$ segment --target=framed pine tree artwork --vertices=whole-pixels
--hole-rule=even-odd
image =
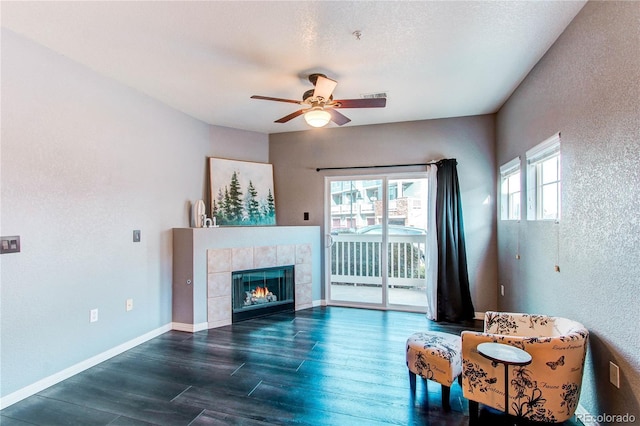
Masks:
[[[211,216],[216,218],[216,224],[224,226],[255,226],[276,225],[276,219],[273,180],[273,168],[271,164],[223,159],[219,158],[209,158],[209,170],[211,194]]]

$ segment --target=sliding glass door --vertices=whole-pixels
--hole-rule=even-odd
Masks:
[[[428,185],[425,173],[400,175],[378,175],[355,178],[351,177],[327,178],[325,187],[326,199],[325,227],[327,231],[326,240],[327,277],[326,294],[330,304],[348,306],[364,306],[406,309],[424,311],[426,304],[425,260],[426,256],[427,210]]]
[[[388,179],[389,196],[386,210],[387,216],[387,252],[388,266],[387,271],[388,301],[389,305],[415,306],[426,307],[426,266],[425,262],[427,248],[428,186],[426,177],[408,179],[404,178]]]

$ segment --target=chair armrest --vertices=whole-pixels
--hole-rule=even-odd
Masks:
[[[467,331],[463,331],[461,335],[462,341],[462,385],[464,397],[505,412],[504,390],[505,388],[504,365],[489,360],[478,353],[477,348],[479,343],[490,342],[508,344],[527,351],[532,357],[532,362],[524,367],[509,366],[509,393],[510,399],[509,414],[519,415],[535,420],[562,422],[575,413],[580,393],[584,363],[586,356],[588,333],[574,333],[570,335],[549,337],[526,337]]]
[[[470,331],[464,331],[461,333],[462,345],[462,384],[463,396],[468,399],[504,411],[504,370],[499,370],[497,364],[493,364],[487,359],[480,355],[477,350],[477,346],[482,343],[495,342],[497,335],[487,333]]]

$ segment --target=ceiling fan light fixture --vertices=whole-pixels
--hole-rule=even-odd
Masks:
[[[320,107],[315,107],[304,113],[304,119],[310,126],[319,128],[324,126],[328,124],[331,118],[331,114],[325,110]]]

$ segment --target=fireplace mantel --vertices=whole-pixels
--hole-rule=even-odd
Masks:
[[[321,277],[320,266],[321,242],[320,228],[316,226],[267,226],[261,227],[176,228],[173,229],[173,329],[192,332],[231,324],[230,278],[231,272],[235,270],[291,264],[296,264],[296,310],[308,308],[313,305],[313,300],[320,300]]]

